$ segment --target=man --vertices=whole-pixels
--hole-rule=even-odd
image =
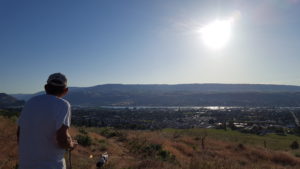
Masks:
[[[70,136],[69,131],[71,115],[71,110],[69,102],[61,98],[66,95],[68,91],[66,77],[60,73],[55,73],[50,75],[45,86],[46,94],[33,97],[26,103],[21,113],[18,123],[19,124],[18,129],[19,157],[19,169],[65,169],[66,167],[64,156],[65,150],[73,149],[77,143]]]

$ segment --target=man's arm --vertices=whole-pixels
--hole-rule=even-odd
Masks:
[[[73,141],[69,133],[69,127],[65,125],[64,126],[63,124],[61,128],[57,130],[56,135],[56,139],[59,146],[60,147],[64,149],[71,149],[75,148],[76,144],[77,143]]]

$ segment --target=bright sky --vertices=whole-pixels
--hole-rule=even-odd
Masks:
[[[109,83],[138,84],[149,84],[206,83],[256,83],[300,85],[300,0],[206,0],[113,0],[65,1],[59,0],[43,1],[39,0],[33,1],[0,0],[0,92],[11,93],[30,93],[42,90],[49,74],[56,72],[63,72],[68,78],[70,86],[90,86]],[[230,37],[221,49],[214,49],[207,46],[200,32],[209,24],[216,21],[223,22],[234,17],[234,20],[230,26]]]

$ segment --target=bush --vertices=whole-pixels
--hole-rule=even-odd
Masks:
[[[137,139],[129,142],[129,146],[131,152],[138,154],[144,157],[158,159],[164,161],[174,162],[176,161],[176,157],[171,153],[168,151],[163,149],[162,145],[150,143],[145,140],[141,140]]]
[[[245,144],[239,143],[241,144],[238,144],[237,148],[240,150],[245,150],[247,148],[243,145]]]
[[[85,147],[90,146],[92,143],[92,139],[87,135],[78,135],[74,138],[79,142],[77,143]]]
[[[290,144],[291,149],[299,149],[299,145],[297,141],[293,141],[291,145]]]
[[[17,117],[19,117],[20,113],[19,114],[20,111],[12,109],[9,109],[5,110],[0,110],[0,116],[8,117],[8,118],[16,116]]]
[[[99,150],[102,151],[106,151],[107,149],[108,144],[106,140],[98,140],[99,146]]]
[[[119,135],[120,133],[112,128],[106,127],[107,128],[103,128],[100,132],[100,134],[106,137],[107,138],[109,138],[114,137]]]
[[[175,139],[180,138],[178,137],[182,137],[181,136],[179,132],[174,132],[173,137]]]
[[[162,149],[161,145],[157,144],[150,144],[145,146],[144,146],[142,150],[144,152],[146,152],[144,153],[150,156],[153,155],[157,153],[157,151],[161,151]]]
[[[85,135],[88,134],[87,132],[84,128],[81,128],[80,127],[79,132]]]
[[[300,158],[300,152],[296,152],[295,151],[294,156]]]
[[[166,150],[160,150],[158,154],[158,156],[162,159],[160,160],[166,161],[170,161],[171,162],[175,161],[175,156],[168,151]]]
[[[98,133],[107,138],[117,137],[117,141],[118,141],[122,142],[127,141],[127,137],[126,133],[119,131],[118,131],[113,128],[107,127],[106,128],[102,128],[99,132],[98,130]]]

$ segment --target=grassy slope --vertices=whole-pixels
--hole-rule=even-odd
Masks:
[[[1,116],[0,117],[0,169],[9,169],[16,165],[17,159],[17,141],[16,133],[17,127],[15,121],[15,120],[5,118]]]
[[[255,168],[259,169],[263,168],[267,169],[300,168],[300,159],[293,155],[297,153],[300,154],[299,150],[293,152],[289,147],[292,141],[296,140],[300,141],[299,137],[293,136],[279,136],[275,135],[261,136],[243,134],[233,131],[228,131],[209,129],[190,129],[186,130],[166,129],[158,131],[124,131],[101,128],[72,128],[71,132],[74,136],[79,134],[85,135],[83,131],[86,131],[88,136],[92,139],[92,145],[87,147],[79,146],[73,153],[73,169],[96,169],[95,165],[101,153],[107,151],[110,155],[108,164],[104,167],[107,169],[144,169],[146,168],[177,169],[181,168],[186,169],[211,169],[215,168],[232,169],[238,169],[242,168],[251,169]],[[16,125],[14,121],[0,116],[0,168],[8,169],[13,168],[17,162]],[[201,139],[205,135],[207,136],[204,143],[205,149],[202,148]],[[265,139],[267,144],[267,149],[262,147]],[[93,158],[89,157],[93,154]]]
[[[290,145],[293,141],[297,141],[300,142],[300,137],[298,136],[292,135],[282,136],[275,134],[270,134],[263,136],[261,136],[250,134],[241,133],[237,131],[227,130],[227,131],[215,129],[189,129],[185,130],[171,129],[165,129],[162,131],[172,133],[178,133],[186,135],[195,136],[199,135],[197,136],[205,135],[205,132],[208,136],[208,137],[223,141],[240,143],[248,145],[259,146],[264,147],[264,141],[266,142],[267,148],[271,149],[272,150],[280,150],[289,151],[290,149]]]

